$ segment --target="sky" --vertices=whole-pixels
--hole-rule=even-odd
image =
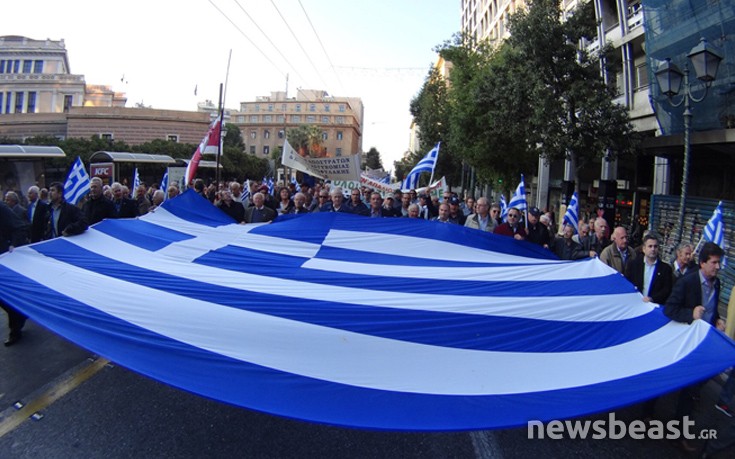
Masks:
[[[378,148],[386,170],[407,151],[411,118],[408,104],[420,89],[429,70],[437,58],[434,48],[460,30],[460,0],[189,0],[185,2],[168,0],[91,1],[87,0],[26,0],[3,4],[3,13],[3,35],[20,35],[35,39],[64,39],[72,73],[84,75],[87,84],[110,85],[112,89],[126,93],[129,108],[139,103],[156,108],[195,111],[197,103],[208,99],[217,104],[220,83],[226,83],[225,107],[239,110],[239,103],[286,89],[288,76],[288,96],[295,97],[297,88],[326,90],[332,96],[361,97],[365,108],[362,149]]]

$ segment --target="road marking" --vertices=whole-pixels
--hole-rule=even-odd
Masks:
[[[475,457],[479,459],[502,459],[503,455],[500,448],[496,437],[494,433],[489,431],[472,431],[470,434],[475,453]]]
[[[43,392],[18,410],[13,412],[0,422],[0,438],[12,431],[35,414],[46,408],[93,376],[109,363],[108,359],[98,358],[83,366],[70,374],[63,377],[57,382]]]

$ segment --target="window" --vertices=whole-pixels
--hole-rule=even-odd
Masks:
[[[63,112],[68,112],[72,106],[73,100],[73,96],[71,95],[65,95],[64,97],[63,108]]]
[[[345,122],[345,117],[343,116],[337,116],[336,119],[336,123],[340,124],[344,124]]]
[[[43,73],[43,65],[44,61],[42,60],[35,60],[34,63],[33,73],[34,73],[38,74]]]
[[[245,116],[241,115],[240,114],[237,118],[237,122],[240,123],[244,123],[245,121]]]
[[[339,140],[343,140],[343,131],[337,131],[336,135],[336,139]]]
[[[5,73],[5,66],[6,61],[4,60],[0,60],[0,74]]]
[[[265,115],[264,118],[264,122],[269,123],[273,122],[272,121],[272,115]]]
[[[269,139],[270,137],[270,131],[271,130],[267,129],[265,130],[264,131],[264,139]]]
[[[250,154],[251,154],[255,155],[256,153],[256,147],[255,145],[251,145],[249,150]]]
[[[34,61],[28,60],[24,60],[23,63],[23,73],[26,74],[31,73],[33,62]]]
[[[325,130],[321,135],[323,141],[324,140],[328,140],[328,134]]]
[[[270,147],[268,145],[264,145],[266,146],[263,146],[263,154],[265,155],[269,155],[270,151]]]
[[[2,92],[0,92],[0,114],[3,113],[3,99],[4,93]]]
[[[167,140],[171,142],[178,143],[179,139],[179,135],[175,134],[171,134],[167,135]]]
[[[29,92],[28,95],[27,109],[27,113],[35,113],[35,109],[37,93],[35,92]]]
[[[286,104],[282,104],[281,106],[281,110],[282,112],[286,112],[287,110],[287,106]]]
[[[13,63],[13,72],[11,73],[19,73],[20,69],[20,60],[14,60]],[[10,73],[9,71],[8,73]]]
[[[278,131],[278,137],[279,139],[283,139],[284,137],[284,129],[283,131],[282,129]]]
[[[250,138],[252,139],[256,139],[257,137],[257,131],[255,130],[251,130],[250,133]]]
[[[345,112],[345,105],[343,104],[339,104],[338,108],[339,112]]]
[[[254,111],[257,112],[259,112],[260,108],[260,106],[259,105],[255,105],[254,107]]]
[[[24,94],[23,92],[17,92],[15,98],[15,113],[23,113]]]
[[[272,104],[268,104],[268,106],[267,110],[270,112],[272,112],[274,108],[274,105]]]
[[[321,121],[322,123],[327,124],[329,123],[329,116],[322,116]]]
[[[300,115],[292,115],[292,122],[297,123],[301,122],[301,118]]]
[[[306,119],[307,123],[315,123],[316,121],[316,117],[313,115],[308,115]]]
[[[647,88],[649,85],[648,73],[646,63],[640,65],[635,68],[635,89],[637,90]]]
[[[10,113],[10,109],[12,93],[11,92],[7,92],[6,94],[6,98],[5,109],[4,113]]]
[[[316,110],[316,105],[314,104],[310,104],[309,107],[309,111],[311,112],[315,112]]]
[[[278,115],[277,118],[277,122],[280,123],[285,123],[285,116],[283,115]]]
[[[296,104],[296,106],[295,111],[297,112],[301,112],[301,104]]]
[[[335,156],[337,157],[341,157],[342,155],[342,148],[338,147],[337,147],[335,151]]]
[[[330,112],[330,106],[329,104],[325,104],[324,107],[324,111],[326,112]]]
[[[107,140],[105,141],[112,142],[114,139],[114,137],[112,133],[101,133],[99,135],[102,140]]]
[[[258,116],[256,115],[251,115],[250,118],[250,122],[253,123],[257,123],[258,121]]]

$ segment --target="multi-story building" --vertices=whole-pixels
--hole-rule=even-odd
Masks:
[[[315,125],[321,130],[322,141],[321,145],[326,156],[333,157],[353,155],[362,152],[362,137],[364,109],[360,98],[348,97],[336,97],[328,95],[326,91],[298,89],[296,98],[287,98],[286,93],[282,91],[272,92],[270,96],[257,97],[255,101],[241,103],[239,111],[230,113],[230,122],[236,125],[240,128],[248,152],[261,157],[269,157],[276,147],[283,145],[286,130],[303,125]]]

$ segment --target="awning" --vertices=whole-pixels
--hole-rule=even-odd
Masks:
[[[216,161],[210,161],[200,160],[198,167],[203,168],[216,168],[217,164]],[[191,160],[189,159],[176,159],[177,166],[181,166],[186,167]],[[218,168],[222,169],[223,167],[222,163],[220,163]]]
[[[19,159],[30,159],[53,158],[62,158],[67,156],[61,148],[54,146],[13,145],[0,145],[0,158]]]
[[[110,162],[121,163],[125,162],[130,163],[165,164],[171,164],[176,162],[175,159],[167,155],[161,155],[142,153],[118,152],[98,151],[90,156],[89,163],[97,163]]]

